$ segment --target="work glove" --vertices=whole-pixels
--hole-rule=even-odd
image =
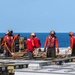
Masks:
[[[68,51],[71,50],[73,49],[70,47],[68,47]]]
[[[5,55],[6,54],[6,50],[4,50],[3,54]]]
[[[46,48],[44,48],[44,52],[46,52]]]
[[[56,49],[56,53],[59,53],[59,49],[57,47]]]
[[[14,56],[14,53],[12,53],[10,54]]]
[[[67,48],[69,49],[65,51],[66,55],[69,51],[72,51],[72,48],[70,47]]]

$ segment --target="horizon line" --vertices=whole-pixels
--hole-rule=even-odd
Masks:
[[[12,32],[15,33],[33,33],[31,32]],[[33,32],[36,33],[50,33],[48,32]],[[70,33],[68,32],[55,32],[58,33]],[[7,33],[5,32],[0,32],[1,33]],[[74,31],[74,33],[75,33],[75,32]]]

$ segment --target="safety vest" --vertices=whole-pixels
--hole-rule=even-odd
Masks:
[[[55,37],[50,37],[49,35],[48,40],[48,47],[55,47],[55,40],[56,42]]]
[[[13,36],[8,36],[8,35],[4,37],[4,41],[6,42],[7,46],[11,48],[13,44],[13,38],[14,40]]]
[[[54,47],[58,48],[58,40],[56,36],[51,37],[53,36],[48,36],[46,39],[46,41],[44,45],[44,48],[46,48],[46,46],[50,47]]]
[[[28,38],[26,42],[27,48],[27,50],[32,51],[34,50],[34,40],[32,38]]]
[[[70,39],[70,46],[72,49],[74,45],[75,47],[75,36],[72,36]]]
[[[40,39],[37,37],[35,37],[34,40],[34,44],[35,48],[39,48],[41,46]]]

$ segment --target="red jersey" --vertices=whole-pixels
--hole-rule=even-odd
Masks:
[[[75,36],[71,36],[73,37],[70,37],[70,48],[74,48],[73,47],[75,44]]]
[[[37,37],[35,37],[34,40],[34,44],[35,48],[39,48],[41,46],[40,39]]]
[[[27,48],[27,50],[32,51],[34,50],[34,42],[33,38],[28,38],[26,42]]]
[[[47,45],[49,47],[54,47],[58,48],[58,40],[56,36],[48,36],[46,39],[44,46],[45,49]]]
[[[14,40],[13,36],[9,36],[7,34],[4,38],[5,43],[6,41],[7,46],[11,48],[13,44],[13,38]]]

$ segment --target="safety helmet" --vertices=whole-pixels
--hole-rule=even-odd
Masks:
[[[13,30],[8,30],[9,32],[13,32]]]
[[[55,31],[53,30],[51,30],[50,33],[50,35],[55,35]]]
[[[6,33],[6,35],[9,34],[10,30],[9,29]]]
[[[4,34],[8,35],[10,33],[8,31]]]
[[[33,32],[29,35],[34,36],[35,36],[37,35]]]
[[[69,36],[73,36],[75,34],[73,32],[69,32]]]
[[[8,32],[8,35],[11,36],[13,35],[13,30],[8,30],[9,34]]]

